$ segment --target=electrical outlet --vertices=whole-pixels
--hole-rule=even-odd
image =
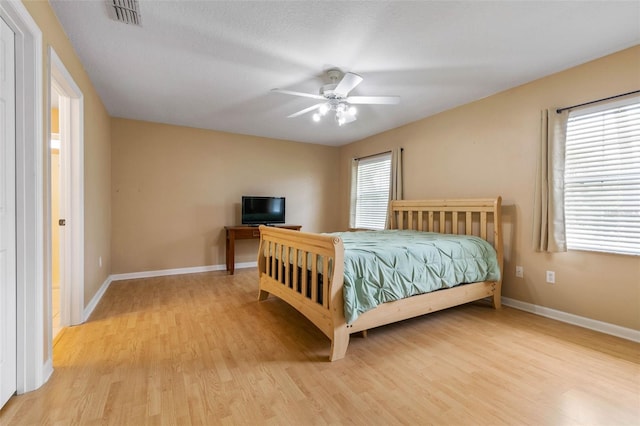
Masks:
[[[555,283],[555,272],[553,271],[546,271],[546,282],[549,283]]]
[[[515,269],[515,276],[519,278],[523,278],[523,267],[521,266],[516,266]]]

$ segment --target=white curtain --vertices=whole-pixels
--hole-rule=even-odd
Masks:
[[[403,149],[398,147],[393,149],[391,152],[391,175],[389,193],[389,201],[394,200],[402,200],[404,196],[403,191],[403,157],[402,159]],[[389,228],[391,224],[390,205],[389,206],[389,210],[386,221],[385,228]]]
[[[350,195],[350,209],[349,228],[356,228],[356,221],[357,199],[357,180],[358,172],[357,174],[358,164],[358,159],[354,158],[351,162],[351,172]]]
[[[557,113],[555,109],[542,110],[541,125],[541,136],[537,167],[534,205],[533,234],[533,245],[535,250],[541,252],[566,252],[565,216],[564,211],[564,184],[565,150],[566,133],[569,111],[567,110]]]

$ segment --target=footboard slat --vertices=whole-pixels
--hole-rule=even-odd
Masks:
[[[285,286],[290,287],[288,288],[293,288],[291,284],[291,278],[290,273],[292,270],[290,262],[286,261],[286,259],[288,259],[290,255],[290,248],[286,246],[283,247],[283,252],[282,261],[284,268],[283,267],[284,273],[284,278]]]
[[[308,274],[307,274],[302,271],[307,271],[307,262],[308,256],[307,258],[306,252],[302,251],[302,260],[301,271],[302,283],[301,294],[305,295],[308,294],[309,289],[308,282],[308,278],[309,278]]]
[[[298,290],[299,292],[298,278],[300,274],[299,273],[300,269],[299,268],[298,261],[299,263],[298,254],[298,249],[296,248],[292,248],[292,274],[292,288]]]
[[[277,280],[277,275],[275,275],[277,270],[276,265],[276,256],[272,256],[271,259],[271,267],[269,273],[270,275],[274,275]],[[275,243],[271,242],[269,244],[269,252],[271,252],[275,253],[276,247],[275,248]]]
[[[277,268],[276,273],[276,277],[281,284],[283,281],[283,275],[282,270],[283,266],[281,261],[282,255],[282,246],[277,244],[276,245],[277,252],[273,255],[276,259],[276,264]]]
[[[322,302],[323,306],[327,309],[329,308],[329,297],[328,293],[329,287],[329,262],[323,262],[322,285]]]
[[[318,288],[317,263],[318,261],[316,253],[312,253],[311,256],[311,300],[317,303],[318,299]]]

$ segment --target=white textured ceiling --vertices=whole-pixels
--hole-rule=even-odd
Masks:
[[[106,1],[52,1],[50,2],[111,116],[321,144],[341,145],[429,116],[640,43],[640,1],[211,1],[140,1],[142,28],[110,20]],[[335,67],[360,74],[365,79],[351,95],[400,95],[401,105],[359,105],[359,120],[339,128],[332,119],[313,123],[310,114],[290,119],[285,117],[318,101],[269,92],[272,87],[314,93],[326,82],[323,71]]]

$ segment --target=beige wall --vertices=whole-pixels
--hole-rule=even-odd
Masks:
[[[44,1],[23,1],[25,6],[42,32],[43,38],[43,94],[48,93],[50,89],[48,82],[48,47],[52,46],[84,95],[84,167],[85,227],[84,231],[85,247],[85,262],[84,287],[85,307],[110,274],[111,205],[110,192],[110,118],[68,39],[48,2]],[[43,135],[42,152],[44,164],[48,164],[47,131]],[[48,114],[47,95],[42,100],[44,114]],[[102,269],[98,265],[99,255],[103,260]],[[43,176],[49,176],[48,167]],[[45,205],[50,202],[47,198]]]
[[[505,250],[504,296],[593,319],[640,330],[640,257],[574,251],[556,254],[543,254],[532,251],[532,215],[536,156],[539,140],[540,110],[547,108],[568,106],[640,89],[640,47],[635,47],[460,107],[343,147],[341,151],[341,227],[348,226],[348,210],[349,162],[352,157],[371,154],[399,146],[404,148],[405,198],[474,197],[502,195],[504,204]],[[545,270],[556,271],[556,285],[545,283]],[[524,279],[515,278],[515,265],[524,266]]]
[[[224,225],[240,225],[240,201],[242,195],[270,195],[286,197],[286,218],[288,224],[301,224],[306,231],[334,231],[339,221],[338,209],[333,207],[338,181],[338,148],[255,137],[153,123],[113,118],[112,123],[112,196],[113,203],[112,274],[225,264],[225,246]],[[237,241],[235,262],[256,262],[257,240]]]

